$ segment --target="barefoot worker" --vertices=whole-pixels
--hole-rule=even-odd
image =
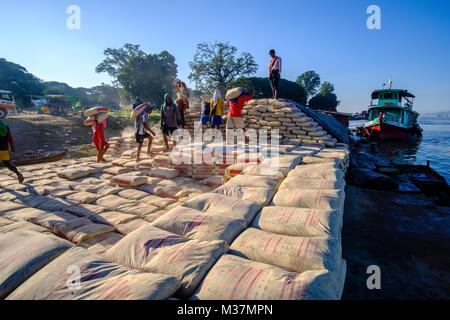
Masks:
[[[164,103],[161,107],[161,128],[163,135],[164,142],[167,150],[169,150],[168,137],[166,136],[170,135],[172,136],[177,127],[181,120],[181,117],[177,106],[173,102],[171,95],[167,92],[164,97]],[[173,141],[175,147],[175,141]]]
[[[24,179],[23,175],[21,174],[15,166],[10,163],[9,148],[15,154],[15,148],[13,138],[10,131],[8,126],[0,119],[0,159],[5,167],[16,174],[20,183],[22,183]]]
[[[185,126],[185,113],[189,107],[189,105],[188,100],[186,96],[180,93],[177,93],[177,98],[175,102],[175,104],[176,104],[180,114],[180,121],[179,126],[182,128],[186,127]]]
[[[93,125],[92,123],[93,137],[93,142],[95,145],[98,152],[97,153],[97,161],[98,163],[104,161],[106,161],[103,157],[105,153],[106,153],[110,146],[110,145],[106,140],[104,136],[104,133],[103,128],[106,127],[106,119],[102,122],[100,122],[96,120],[95,119]]]
[[[153,139],[151,135],[155,136],[155,133],[148,127],[147,123],[148,117],[153,111],[153,106],[148,106],[134,119],[135,132],[136,142],[138,145],[136,160],[138,162],[141,160],[140,157],[142,147],[145,139],[148,138],[148,143],[147,154],[150,155],[150,151]]]
[[[218,135],[219,128],[222,123],[222,117],[224,109],[224,100],[221,96],[221,93],[219,89],[215,89],[213,97],[210,102],[211,110],[210,116],[210,120],[211,126],[213,130],[216,129],[214,136]]]
[[[277,99],[279,85],[279,81],[281,76],[281,69],[282,63],[281,58],[275,55],[275,51],[276,50],[272,49],[268,52],[271,57],[269,61],[268,72],[268,76],[272,90],[273,95],[273,99]]]

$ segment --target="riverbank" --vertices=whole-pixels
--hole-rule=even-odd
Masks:
[[[343,299],[448,299],[450,295],[450,259],[448,255],[450,235],[450,208],[437,205],[421,192],[393,192],[364,188],[353,185],[349,182],[346,187],[346,195],[344,221],[342,233],[343,257],[347,261],[348,269]],[[352,159],[357,159],[358,166],[370,168],[375,166],[375,162],[390,162],[382,153],[371,154],[367,152],[367,145],[354,145],[352,152]],[[365,273],[370,265],[378,265],[381,271],[381,290],[368,290],[366,283],[369,274]]]

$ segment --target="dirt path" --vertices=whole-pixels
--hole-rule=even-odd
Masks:
[[[90,126],[84,126],[82,118],[53,116],[49,115],[25,114],[21,114],[17,116],[9,116],[4,120],[11,129],[15,142],[17,154],[13,155],[13,159],[30,150],[36,151],[41,150],[46,151],[61,151],[67,148],[73,153],[77,153],[78,147],[83,145],[92,144],[92,131]],[[108,125],[105,131],[106,138],[120,134],[121,128],[117,126],[115,119],[111,118],[108,121]],[[88,156],[96,152],[93,147],[81,147],[82,151],[80,155],[86,154]]]

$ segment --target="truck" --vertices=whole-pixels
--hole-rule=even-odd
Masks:
[[[0,90],[0,118],[5,118],[8,114],[8,110],[12,110],[15,109],[16,105],[14,98],[11,92],[9,91],[4,90]]]

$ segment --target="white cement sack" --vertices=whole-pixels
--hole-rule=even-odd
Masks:
[[[179,171],[175,169],[165,168],[155,168],[151,170],[150,171],[149,175],[152,177],[160,178],[165,179],[173,179],[177,177],[179,173]]]
[[[339,189],[343,190],[345,187],[345,179],[336,180],[314,179],[306,179],[295,176],[289,176],[280,184],[279,190],[286,189],[298,189],[321,190],[330,190]]]
[[[132,187],[134,187],[142,185],[147,183],[148,179],[146,176],[135,176],[128,174],[122,174],[117,176],[116,176],[111,179],[112,182],[121,186]]]
[[[0,234],[0,299],[4,299],[8,295],[26,280],[40,269],[72,246],[69,242],[51,235],[44,234],[31,231],[16,231]]]
[[[230,184],[245,187],[255,187],[272,188],[277,189],[280,183],[282,178],[278,177],[259,176],[251,175],[237,175],[230,180],[226,185]]]
[[[131,233],[105,252],[105,257],[110,260],[132,268],[135,268],[146,271],[166,274],[174,276],[182,282],[182,286],[178,292],[179,298],[187,298],[191,296],[206,273],[221,255],[227,251],[228,247],[224,241],[215,241],[207,242],[192,240],[164,231],[152,226],[145,226]]]
[[[286,176],[290,170],[289,168],[273,167],[272,167],[265,165],[254,165],[247,167],[243,172],[244,175],[259,176],[265,176],[278,177],[282,178]]]
[[[195,240],[204,240],[206,241],[221,240],[231,243],[238,234],[244,230],[247,225],[246,221],[232,218],[228,216],[224,216],[216,214],[208,213],[186,207],[181,206],[171,210],[164,215],[153,222],[152,225],[161,229]]]
[[[345,199],[345,192],[341,190],[292,190],[283,189],[278,192],[273,199],[273,203],[277,206],[294,207],[303,208],[335,210],[343,210]]]
[[[9,296],[8,300],[150,300],[166,299],[175,293],[180,286],[179,282],[173,277],[127,269],[121,266],[109,262],[81,247],[74,247],[49,264],[27,281]],[[68,276],[67,270],[71,270],[71,266],[77,266],[82,272],[79,289],[67,288]]]
[[[93,222],[103,224],[107,224],[115,227],[116,226],[120,224],[122,224],[138,218],[136,215],[118,212],[116,211],[105,211],[107,212],[98,213],[100,214],[90,216],[90,218]]]
[[[302,237],[327,237],[340,239],[341,228],[342,224],[342,212],[338,210],[328,210],[301,208],[271,206],[267,206],[261,211],[252,222],[252,226],[263,230],[269,232],[291,236]]]
[[[109,232],[114,232],[115,228],[112,226],[102,224],[90,223],[92,224],[87,224],[75,229],[71,230],[65,235],[67,239],[76,244],[80,243],[87,240]]]
[[[339,169],[319,168],[311,168],[306,165],[302,165],[304,166],[299,166],[289,172],[288,177],[295,176],[300,178],[313,179],[338,180],[344,180],[344,171]]]
[[[2,217],[10,220],[17,221],[29,221],[33,218],[35,218],[46,212],[46,211],[33,208],[26,207],[24,208],[5,212],[1,214]]]
[[[116,226],[116,230],[121,234],[125,236],[140,228],[144,226],[149,226],[150,224],[149,222],[143,219],[139,218],[138,219],[134,219],[125,223],[120,224]]]
[[[197,300],[300,300],[327,300],[338,299],[338,293],[334,285],[330,285],[334,280],[331,274],[325,270],[317,270],[307,271],[300,274],[287,271],[278,267],[262,263],[252,261],[232,255],[226,254],[220,258],[207,275],[192,299]]]
[[[149,204],[151,205],[159,208],[162,209],[168,206],[177,202],[177,200],[169,198],[165,198],[153,195],[148,196],[148,193],[147,196],[140,201],[143,203]]]
[[[89,170],[78,168],[76,169],[69,169],[58,172],[58,177],[65,179],[73,180],[87,176],[90,174]]]
[[[253,202],[264,206],[269,204],[276,192],[276,190],[272,188],[248,187],[244,187],[228,184],[220,187],[214,191],[214,193],[221,194],[229,197],[236,198]]]
[[[340,169],[344,170],[346,167],[346,162],[343,160],[336,159],[330,158],[325,158],[319,157],[313,156],[315,157],[310,156],[312,157],[304,157],[302,161],[305,164],[309,164],[307,165],[314,164],[323,164],[332,163],[338,165]]]
[[[64,208],[63,211],[67,212],[73,215],[81,217],[89,217],[100,213],[106,211],[106,208],[105,208],[101,206],[89,204],[81,204],[77,205]]]
[[[133,189],[125,189],[117,193],[117,195],[126,199],[133,200],[139,200],[148,196],[148,193],[146,192]]]
[[[250,223],[262,207],[258,204],[248,201],[234,198],[219,194],[212,193],[200,194],[194,198],[183,203],[183,206],[201,211],[230,217],[238,219],[242,219]]]
[[[50,230],[47,229],[37,225],[30,222],[25,221],[11,222],[13,221],[7,220],[10,221],[8,224],[2,224],[0,220],[0,233],[4,233],[24,230],[37,232],[41,233],[45,233],[52,234]]]
[[[67,200],[72,201],[78,203],[86,204],[90,204],[97,200],[100,196],[94,193],[88,192],[76,192],[76,193],[69,195],[66,198]]]
[[[68,200],[62,199],[51,198],[47,198],[48,200],[36,206],[39,209],[49,211],[61,211],[65,208],[76,204],[77,203]]]
[[[112,247],[114,245],[124,237],[120,234],[115,232],[109,232],[87,240],[81,243],[80,245],[89,251],[93,253],[103,255],[105,251]]]
[[[299,273],[310,270],[320,270],[325,269],[335,273],[340,268],[341,256],[342,252],[340,240],[329,238],[292,237],[268,232],[253,228],[248,228],[235,240],[231,246],[231,253],[235,254],[250,260],[278,266],[294,272]]]
[[[16,203],[17,202],[7,201],[1,201],[0,204],[0,214],[10,211],[11,211],[23,208],[26,207],[22,204]]]

